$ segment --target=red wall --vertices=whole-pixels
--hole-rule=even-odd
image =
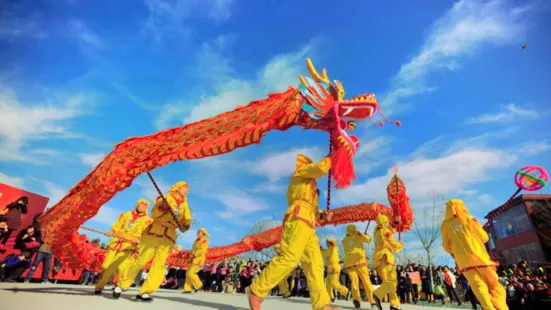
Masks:
[[[6,245],[7,248],[12,248],[14,244],[14,241],[20,230],[25,228],[31,225],[33,221],[34,216],[44,210],[48,204],[49,198],[47,197],[30,192],[2,183],[0,183],[0,209],[4,209],[8,204],[14,201],[22,196],[27,196],[29,199],[28,209],[28,213],[22,216],[22,223],[19,230],[16,231],[11,234],[10,239]]]

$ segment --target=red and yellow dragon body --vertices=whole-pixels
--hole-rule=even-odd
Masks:
[[[330,136],[332,168],[330,174],[336,188],[345,188],[354,180],[353,158],[360,141],[347,132],[355,127],[355,120],[371,119],[380,108],[374,94],[367,94],[344,100],[344,88],[339,81],[330,82],[324,69],[320,75],[308,58],[307,65],[312,78],[300,76],[300,88],[289,87],[286,91],[270,95],[266,98],[204,120],[165,130],[150,135],[130,138],[116,145],[113,151],[109,154],[56,204],[40,218],[44,240],[53,253],[63,261],[74,268],[89,266],[93,259],[85,242],[79,238],[78,229],[86,221],[96,215],[100,208],[118,192],[130,186],[137,176],[176,161],[198,159],[222,154],[253,144],[258,144],[269,131],[276,130],[284,131],[293,126],[326,131]],[[391,201],[392,209],[376,203],[334,209],[333,220],[324,224],[335,224],[372,220],[381,212],[400,217],[399,232],[410,228],[413,216],[408,203],[401,206]],[[269,230],[257,238],[252,236],[233,246],[229,252],[223,247],[210,249],[209,254],[211,259],[216,256],[237,255],[239,251],[247,251],[273,245],[280,240],[266,240],[265,235],[278,235]],[[172,256],[175,263],[182,256],[178,253]]]

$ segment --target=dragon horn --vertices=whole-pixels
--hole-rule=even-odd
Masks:
[[[307,86],[305,87],[309,86],[309,85],[305,78],[303,77],[305,76],[299,75],[299,79],[302,85]]]
[[[325,68],[322,71],[322,75],[320,76],[314,66],[310,58],[306,58],[308,59],[306,61],[308,70],[314,80],[319,81],[317,82],[322,81],[329,85],[331,85],[330,81],[328,77],[327,72]]]

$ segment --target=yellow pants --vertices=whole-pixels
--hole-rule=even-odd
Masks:
[[[279,292],[283,297],[288,297],[292,294],[291,293],[288,286],[288,280],[289,274],[288,276],[283,279],[283,280],[279,282],[278,286]]]
[[[117,285],[124,290],[128,289],[132,284],[137,276],[138,272],[142,271],[152,258],[155,257],[149,270],[148,275],[138,294],[152,294],[159,288],[165,276],[165,263],[174,245],[173,241],[166,238],[159,237],[148,235],[144,235],[141,240],[139,246],[139,253],[135,263],[130,266],[123,274],[119,276]]]
[[[331,300],[335,299],[334,292],[335,289],[341,296],[346,296],[349,292],[348,288],[341,284],[339,280],[340,273],[338,272],[333,272],[335,273],[330,273],[327,275],[326,284],[326,288],[330,297]]]
[[[266,268],[256,277],[250,287],[250,292],[261,298],[266,297],[274,287],[289,275],[300,262],[306,276],[310,294],[312,309],[317,310],[329,305],[331,301],[324,283],[324,264],[318,239],[313,228],[306,223],[292,217],[285,222],[281,242],[281,254],[273,258]]]
[[[123,251],[109,250],[106,255],[105,259],[102,265],[102,270],[101,275],[96,285],[96,290],[103,290],[108,281],[117,273],[119,276],[128,270],[129,267],[134,264],[135,260],[135,256],[131,255],[132,251]]]
[[[382,263],[381,265],[377,266],[376,270],[381,278],[382,283],[378,289],[373,293],[382,301],[385,296],[389,293],[389,301],[390,305],[399,308],[400,304],[400,301],[396,293],[397,283],[397,274],[394,265],[390,264]]]
[[[355,266],[346,269],[350,278],[351,284],[351,288],[353,300],[360,302],[363,301],[360,294],[359,283],[361,279],[361,281],[365,290],[368,300],[371,304],[375,304],[375,300],[373,298],[373,289],[369,274],[368,267],[366,266]]]
[[[184,292],[190,292],[194,289],[200,289],[203,285],[203,284],[198,275],[198,273],[202,268],[202,266],[192,265],[194,264],[189,264],[186,272],[186,276],[184,288]]]
[[[496,271],[492,268],[479,268],[476,269],[465,271],[464,274],[476,297],[484,310],[493,310],[497,309],[502,310],[508,310],[508,307],[506,303],[506,293],[505,289],[498,281],[498,277]]]

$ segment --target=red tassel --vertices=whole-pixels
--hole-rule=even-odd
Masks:
[[[352,158],[345,147],[341,146],[331,155],[332,166],[331,169],[331,176],[336,183],[335,188],[339,189],[347,188],[356,177],[354,172],[354,168]]]

